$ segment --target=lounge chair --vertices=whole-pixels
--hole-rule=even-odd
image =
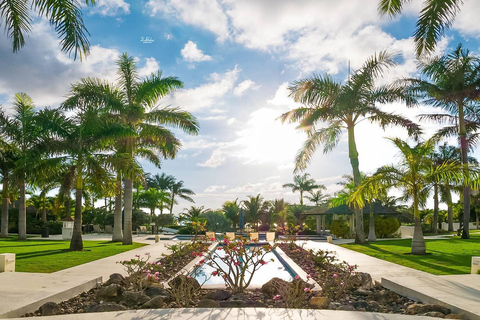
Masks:
[[[266,239],[268,242],[275,241],[275,232],[266,232]]]
[[[216,232],[206,232],[206,237],[207,241],[209,241],[213,238],[216,238],[215,233]]]
[[[230,240],[235,240],[235,232],[226,232],[225,235],[225,237],[229,239]]]
[[[147,227],[145,226],[139,226],[138,232],[136,233],[140,234],[144,233],[142,234],[147,234]]]
[[[257,232],[253,232],[255,233],[250,233],[250,240],[251,242],[256,241],[260,240],[259,239],[259,233]]]

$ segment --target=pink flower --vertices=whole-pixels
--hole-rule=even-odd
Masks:
[[[138,258],[141,256],[137,254],[134,256]]]
[[[306,292],[310,292],[310,288],[305,288],[304,291]]]
[[[146,252],[145,255],[150,255],[150,253],[148,252]]]
[[[159,276],[159,272],[155,272],[155,276],[159,277],[157,276]]]
[[[216,239],[217,238],[213,237],[209,239],[212,241],[212,242],[216,240]]]
[[[189,276],[187,276],[188,279],[192,279],[191,278],[190,274]]]
[[[231,242],[227,239],[229,238],[224,238],[223,243],[227,245]]]
[[[151,270],[149,270],[145,271],[149,274],[151,273]]]
[[[279,295],[275,295],[273,298],[273,300],[278,300],[282,297]]]
[[[333,274],[333,277],[336,278],[339,276],[337,274]]]
[[[344,283],[342,282],[339,284],[342,286],[344,286]]]
[[[218,274],[218,272],[217,271],[213,271],[212,274],[212,276],[217,276]]]
[[[240,266],[240,262],[235,262],[234,265],[236,266]]]
[[[223,250],[223,248],[222,247],[218,247],[217,250]]]
[[[299,280],[301,278],[297,275],[296,274],[294,278],[296,279],[294,280]]]
[[[161,264],[161,262],[158,262],[157,265],[160,266]]]
[[[131,261],[129,260],[124,260],[125,263],[129,263]]]
[[[262,260],[261,259],[259,263],[263,265],[266,265],[268,263],[266,261]]]
[[[311,278],[311,275],[309,274],[307,274],[306,278],[309,279]]]

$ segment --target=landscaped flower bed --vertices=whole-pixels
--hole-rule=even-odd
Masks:
[[[113,274],[105,284],[59,304],[47,303],[34,313],[25,316],[114,311],[133,309],[194,307],[258,307],[327,309],[408,314],[425,314],[433,316],[444,316],[451,311],[441,306],[431,306],[418,304],[380,286],[372,283],[371,277],[367,274],[356,272],[356,266],[352,266],[345,262],[338,262],[332,252],[319,251],[315,252],[305,250],[291,242],[279,244],[280,248],[293,260],[308,273],[307,278],[312,278],[322,287],[322,291],[312,291],[312,282],[301,280],[298,276],[290,283],[275,277],[263,285],[262,289],[249,290],[245,286],[245,280],[237,276],[239,288],[234,278],[226,279],[225,290],[203,290],[197,280],[186,275],[180,275],[169,281],[170,277],[179,271],[198,256],[205,257],[197,264],[212,264],[210,258],[213,254],[206,251],[209,243],[201,242],[171,247],[172,254],[164,257],[159,261],[151,261],[149,253],[121,262],[127,269],[129,276],[125,278],[119,274]],[[228,249],[231,264],[231,268],[237,270],[237,275],[243,275],[242,265],[235,260],[244,254],[245,239],[240,239],[235,242],[227,242],[221,250]],[[211,276],[227,276],[231,271],[219,267]],[[259,260],[264,262],[262,253],[255,253]],[[260,266],[265,263],[252,261],[253,265]],[[272,250],[268,245],[264,250]],[[168,280],[168,287],[164,285]]]

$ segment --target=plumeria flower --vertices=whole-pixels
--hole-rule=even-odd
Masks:
[[[296,274],[294,278],[296,279],[294,280],[299,280],[301,278],[297,275]]]
[[[224,249],[222,247],[218,247],[218,248],[216,249],[220,251]]]
[[[125,263],[129,263],[131,261],[129,260],[124,260]]]
[[[259,263],[263,265],[267,265],[265,264],[269,263],[263,260],[260,260],[260,262]]]
[[[333,277],[336,278],[339,276],[337,274],[333,274]]]
[[[218,272],[217,271],[213,271],[212,274],[212,276],[217,276],[218,274]]]
[[[191,279],[191,276],[189,275],[186,277],[189,279]]]
[[[342,286],[344,286],[344,283],[342,282],[339,284]]]
[[[216,239],[217,238],[213,237],[210,239],[212,242],[216,240]]]
[[[145,255],[150,255],[150,253],[148,252],[146,252]]]
[[[312,290],[309,288],[305,288],[304,290],[305,292],[309,292]]]
[[[157,276],[159,276],[159,272],[155,272],[155,276],[159,277]]]
[[[234,265],[236,266],[240,266],[240,262],[235,262]]]
[[[275,295],[273,298],[273,300],[278,300],[282,297],[279,295]]]
[[[137,254],[134,256],[138,258],[141,256]]]
[[[307,274],[306,278],[309,279],[313,276],[309,275],[311,274]]]
[[[161,262],[158,262],[157,265],[160,266],[161,264]]]

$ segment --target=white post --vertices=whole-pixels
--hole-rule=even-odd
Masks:
[[[4,254],[0,254],[0,272],[15,272],[15,254],[13,253],[2,253]]]
[[[472,256],[471,267],[471,274],[478,274],[478,273],[480,270],[480,256]]]
[[[322,217],[322,224],[321,222],[322,228],[322,235],[326,234],[325,233],[326,221],[326,217],[324,214]]]

